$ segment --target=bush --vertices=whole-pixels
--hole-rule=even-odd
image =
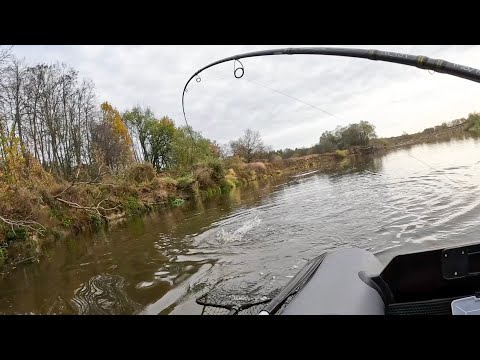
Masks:
[[[262,162],[254,162],[246,165],[247,169],[252,170],[259,174],[263,174],[266,173],[267,169],[266,165]]]
[[[139,164],[135,164],[129,167],[126,171],[126,176],[127,180],[132,180],[136,182],[136,183],[140,183],[150,181],[156,176],[156,172],[151,163],[143,163]]]
[[[16,219],[21,219],[30,216],[35,213],[38,208],[40,202],[40,198],[33,190],[20,186],[14,185],[3,188],[0,183],[0,214],[4,216]],[[31,219],[35,221],[35,218]]]
[[[236,172],[245,168],[246,164],[240,157],[234,156],[233,157],[229,157],[224,160],[224,164],[225,168],[232,169]]]
[[[152,185],[154,186],[158,184],[158,186],[167,190],[173,191],[176,189],[177,185],[177,181],[170,177],[167,176],[163,177],[158,177],[154,179],[153,178]]]
[[[221,182],[220,187],[222,191],[223,192],[227,192],[235,188],[235,182],[234,180],[229,178],[226,178]]]
[[[200,188],[205,189],[218,186],[223,179],[225,174],[224,166],[220,159],[212,158],[203,163],[200,163],[194,166],[193,171],[193,178],[197,181]]]
[[[468,118],[467,123],[468,130],[477,134],[480,134],[480,114],[475,113],[471,113]]]
[[[5,236],[5,240],[9,243],[16,241],[24,241],[26,240],[28,236],[27,232],[25,228],[15,228],[14,230],[10,229],[6,232]]]
[[[284,160],[287,167],[291,167],[296,165],[298,161],[293,158],[289,158]]]
[[[218,158],[213,158],[207,161],[207,163],[208,167],[212,170],[211,175],[212,179],[217,183],[218,183],[223,179],[225,175],[225,171],[223,162]]]
[[[335,153],[336,156],[340,158],[344,158],[348,156],[348,150],[336,150]]]
[[[181,189],[186,189],[190,187],[194,182],[196,180],[191,176],[193,175],[187,175],[181,177],[176,180],[177,184],[177,187]]]
[[[391,145],[391,144],[388,140],[381,138],[379,139],[375,139],[371,141],[371,144],[375,146],[380,146],[387,147]]]
[[[275,155],[270,158],[270,162],[273,164],[283,163],[283,159],[282,157],[278,155]]]
[[[133,197],[128,197],[126,201],[124,202],[123,206],[125,211],[130,215],[135,215],[141,213],[142,209],[142,206],[137,198]]]
[[[197,166],[194,171],[194,177],[198,183],[199,187],[202,189],[207,189],[207,188],[215,186],[215,182],[212,177],[213,175],[213,170],[205,164],[204,164]]]

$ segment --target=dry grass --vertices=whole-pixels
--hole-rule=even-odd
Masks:
[[[247,169],[252,170],[259,174],[265,174],[267,171],[267,166],[262,162],[252,162],[254,163],[250,163],[246,164]]]
[[[141,183],[153,180],[156,176],[156,171],[150,163],[142,163],[140,164],[135,164],[129,167],[125,172],[125,178],[129,180],[133,181],[137,183]]]
[[[227,158],[223,163],[217,160],[211,160],[193,167],[186,173],[176,179],[156,172],[150,164],[135,164],[116,175],[111,172],[103,171],[101,165],[94,169],[83,169],[69,181],[55,177],[42,169],[39,164],[33,164],[30,171],[22,170],[21,179],[13,183],[0,178],[0,216],[15,220],[30,220],[38,222],[46,228],[49,235],[33,243],[40,245],[56,234],[96,229],[112,219],[117,220],[122,217],[136,215],[159,206],[170,206],[172,198],[181,199],[206,194],[216,194],[220,191],[227,191],[242,184],[275,175],[301,170],[321,161],[328,162],[330,158],[311,155],[301,158],[293,158],[284,160],[276,158],[271,162],[255,162],[247,164],[239,158]],[[7,262],[14,262],[17,256],[36,247],[19,238],[8,243],[9,255]],[[0,245],[5,243],[8,229],[0,224]],[[32,239],[34,234],[28,230],[24,233]]]

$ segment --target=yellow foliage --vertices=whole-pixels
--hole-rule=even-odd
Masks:
[[[127,145],[131,145],[132,141],[127,128],[119,112],[111,106],[108,102],[101,103],[101,108],[103,112],[103,116],[105,121],[110,124],[116,133],[124,140]]]
[[[52,181],[52,176],[44,170],[40,162],[29,153],[21,146],[19,138],[14,135],[13,131],[6,135],[0,127],[0,183],[9,184],[27,183],[31,185],[40,183],[44,184]]]
[[[2,180],[8,183],[15,183],[22,174],[22,173],[25,168],[25,161],[20,143],[19,138],[14,136],[13,131],[10,134],[6,135],[2,132],[0,132],[0,144],[3,156],[3,160],[0,168],[0,176]]]
[[[173,120],[168,117],[169,116],[164,116],[160,121],[161,124],[167,127],[170,126],[174,126],[174,124]]]

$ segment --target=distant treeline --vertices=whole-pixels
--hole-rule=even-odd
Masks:
[[[243,135],[223,146],[207,138],[190,128],[179,126],[168,116],[157,117],[150,109],[137,106],[122,112],[106,101],[99,101],[92,81],[80,78],[76,70],[64,64],[29,64],[13,56],[9,47],[3,46],[0,50],[0,181],[15,181],[19,168],[27,169],[32,161],[37,161],[45,170],[64,178],[71,178],[79,167],[95,169],[105,164],[112,172],[117,172],[136,162],[150,162],[158,172],[170,171],[178,174],[188,172],[193,164],[218,162],[233,155],[248,163],[259,160],[271,161],[278,158],[285,159],[317,153],[323,153],[369,144],[376,137],[375,126],[365,121],[337,128],[333,131],[325,131],[314,146],[294,149],[274,150],[264,143],[259,132],[247,129]],[[469,118],[442,124],[442,128],[463,124],[473,131],[480,131],[480,120],[478,114],[470,114]],[[423,130],[429,132],[437,131],[436,127]]]
[[[307,147],[291,149],[289,148],[283,150],[271,151],[269,154],[270,158],[277,156],[285,159],[313,154],[317,154],[333,152],[337,150],[342,150],[347,149],[353,146],[361,146],[368,145],[371,141],[377,137],[375,130],[375,126],[366,121],[360,121],[359,123],[355,123],[344,126],[339,126],[333,131],[326,131],[321,135],[317,144],[311,147]]]
[[[318,143],[314,146],[291,149],[289,148],[283,150],[271,151],[268,154],[270,160],[276,156],[285,159],[313,154],[318,154],[348,149],[354,146],[363,146],[371,144],[384,146],[393,145],[398,139],[423,135],[433,134],[451,129],[460,128],[460,130],[476,134],[480,134],[480,114],[476,113],[470,113],[467,118],[456,119],[449,122],[445,122],[440,125],[424,129],[423,131],[415,134],[408,134],[405,132],[399,136],[388,138],[378,138],[375,132],[375,126],[366,121],[363,121],[343,127],[338,127],[333,131],[326,131],[321,135]]]

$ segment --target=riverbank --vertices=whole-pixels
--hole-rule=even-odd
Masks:
[[[194,166],[188,174],[178,177],[165,173],[157,173],[150,164],[135,164],[121,173],[115,175],[109,172],[99,169],[97,176],[93,177],[79,170],[73,180],[69,182],[58,178],[44,170],[34,159],[30,159],[28,175],[17,179],[9,184],[2,184],[0,195],[0,263],[1,271],[5,272],[21,263],[39,260],[42,255],[45,246],[70,234],[79,234],[83,232],[94,232],[129,218],[164,208],[181,206],[190,200],[209,198],[256,181],[261,181],[304,172],[314,169],[326,172],[333,172],[345,166],[349,156],[347,151],[327,154],[314,154],[306,156],[270,162],[260,162],[246,163],[237,158],[231,158],[222,162],[214,161]]]
[[[472,136],[475,137],[480,135],[480,115],[472,112],[468,117],[451,121],[449,124],[445,123],[441,125],[425,129],[421,132],[412,134],[404,134],[400,136],[376,139],[371,143],[388,148],[401,148],[419,144],[446,141],[453,139],[461,139]]]
[[[349,167],[355,158],[419,144],[444,141],[454,138],[463,138],[476,134],[470,130],[479,124],[479,115],[471,114],[468,119],[461,119],[455,124],[438,126],[419,133],[388,138],[374,139],[368,146],[357,146],[331,153],[315,154],[284,159],[280,157],[271,161],[260,161],[248,163],[237,157],[230,157],[223,160],[217,159],[200,163],[181,173],[159,173],[148,163],[141,164],[135,163],[120,172],[115,173],[99,168],[92,174],[92,168],[79,169],[73,179],[68,182],[48,172],[32,157],[13,160],[7,180],[0,183],[0,269],[7,270],[23,262],[38,260],[42,254],[43,247],[68,235],[91,231],[95,232],[130,217],[138,216],[158,209],[181,206],[186,202],[200,198],[209,198],[256,181],[263,181],[273,177],[287,176],[316,169],[322,172],[335,172]]]

